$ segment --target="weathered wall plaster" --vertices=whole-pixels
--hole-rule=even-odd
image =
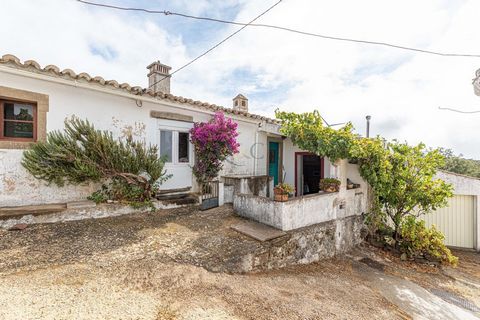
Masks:
[[[333,257],[333,256],[347,252],[363,241],[363,217],[359,216],[354,216],[326,222],[287,232],[286,236],[263,243],[261,248],[246,256],[238,263],[236,273],[240,268],[243,272],[256,271],[261,271],[295,265],[302,264],[306,264]]]
[[[48,203],[53,203],[73,201],[85,199],[90,194],[98,187],[94,185],[70,186],[58,187],[54,185],[49,186],[44,182],[36,179],[21,166],[21,162],[23,150],[12,150],[0,149],[0,207],[5,206],[24,205]]]
[[[116,204],[101,204],[94,207],[77,209],[74,208],[55,213],[38,215],[26,215],[19,218],[15,218],[3,220],[0,220],[0,228],[9,228],[17,224],[23,223],[28,224],[48,223],[72,221],[87,219],[93,219],[118,216],[139,212],[144,212],[149,209],[135,209],[128,205]],[[168,209],[180,207],[179,205],[170,204],[166,205],[159,201],[155,201],[154,204],[157,209]]]
[[[337,174],[341,182],[340,191],[335,193],[321,193],[292,198],[285,202],[276,202],[264,197],[240,193],[234,195],[234,209],[237,214],[274,227],[283,230],[292,230],[324,222],[362,214],[366,212],[367,208],[368,190],[366,182],[362,180],[358,174],[357,166],[349,163],[344,160],[340,160],[337,165]],[[360,183],[360,188],[346,190],[346,183],[347,177],[357,183]]]

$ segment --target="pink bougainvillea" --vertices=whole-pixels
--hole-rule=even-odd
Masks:
[[[190,138],[195,150],[195,164],[192,170],[200,184],[216,178],[223,166],[223,162],[230,156],[239,152],[239,144],[236,140],[238,135],[237,130],[237,124],[231,118],[226,118],[222,112],[217,112],[211,120],[207,122],[203,122],[195,123],[193,128],[190,131]]]

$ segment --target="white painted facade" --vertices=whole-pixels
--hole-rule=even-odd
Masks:
[[[173,140],[172,161],[165,165],[167,173],[174,175],[162,185],[163,189],[190,187],[196,191],[195,180],[190,170],[195,156],[190,145],[188,162],[178,162],[178,151],[176,147],[180,132],[188,132],[194,123],[189,122],[159,119],[151,117],[150,112],[155,111],[169,112],[193,117],[194,122],[208,121],[215,113],[208,109],[180,103],[175,103],[141,95],[137,96],[95,84],[78,83],[72,80],[45,75],[3,66],[0,65],[0,86],[44,94],[49,96],[49,110],[47,114],[47,132],[64,129],[64,120],[72,116],[87,119],[99,129],[112,131],[115,136],[122,137],[130,133],[136,138],[151,144],[160,145],[160,129],[173,131]],[[14,149],[0,149],[0,206],[63,202],[85,199],[96,187],[91,185],[58,187],[50,186],[33,178],[20,164],[23,151]],[[238,122],[240,152],[226,162],[222,174],[263,175],[267,174],[267,136],[272,134],[259,130],[268,126],[264,121],[239,115],[225,114]]]
[[[341,182],[340,188],[339,192],[329,193],[319,193],[298,197],[292,198],[285,202],[277,202],[267,198],[248,194],[242,194],[234,195],[234,209],[237,214],[277,228],[286,231],[297,229],[329,221],[339,221],[347,217],[358,216],[366,212],[368,203],[368,185],[360,176],[358,172],[358,166],[354,164],[350,164],[347,160],[339,160],[336,164],[337,177]],[[360,188],[351,189],[347,189],[347,179],[354,181],[360,185]]]

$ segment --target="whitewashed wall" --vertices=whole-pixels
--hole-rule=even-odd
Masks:
[[[212,112],[196,110],[180,105],[172,106],[167,103],[158,103],[144,101],[142,107],[138,107],[133,97],[124,97],[108,93],[16,75],[0,72],[0,86],[8,87],[41,93],[49,95],[50,107],[47,116],[47,132],[64,129],[64,120],[74,115],[83,119],[87,119],[99,129],[110,130],[120,138],[130,131],[137,139],[143,139],[148,143],[157,144],[159,134],[157,120],[150,117],[150,110],[170,112],[192,116],[194,121],[206,121],[212,117]],[[24,170],[20,164],[22,150],[14,150],[0,149],[0,206],[60,202],[84,199],[93,190],[92,186],[58,188],[51,186],[47,186],[37,181]],[[258,123],[252,120],[239,117],[235,119],[238,125],[240,148],[240,153],[234,156],[232,160],[225,164],[224,173],[243,174],[265,173],[264,165],[257,161],[261,168],[259,171],[254,168],[255,161],[251,153],[251,147],[257,139],[263,139],[261,134],[256,137]],[[267,153],[259,149],[259,153]],[[263,145],[259,144],[258,149]]]

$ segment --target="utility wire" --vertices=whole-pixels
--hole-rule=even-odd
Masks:
[[[152,14],[163,14],[167,16],[170,15],[193,19],[236,25],[247,27],[259,27],[275,29],[308,36],[321,38],[331,40],[364,44],[383,46],[404,50],[440,56],[447,57],[467,57],[480,58],[480,54],[452,53],[448,52],[444,52],[422,49],[384,42],[341,37],[309,32],[275,25],[250,23],[245,23],[233,21],[218,19],[207,17],[202,17],[162,10],[152,10],[141,8],[125,7],[103,4],[82,0],[75,0],[88,5],[96,6],[125,11],[137,11]]]
[[[179,68],[174,71],[168,75],[154,82],[149,88],[153,87],[160,82],[189,66],[221,45],[240,32],[252,23],[267,13],[283,1],[284,0],[279,0],[274,4],[250,21],[249,23],[245,24],[240,28],[207,50]],[[151,13],[163,13],[168,14],[165,12],[161,11],[154,11],[145,9],[137,8],[123,8],[114,6],[95,3],[81,0],[76,0],[79,2],[91,5],[131,11],[139,11]]]
[[[480,110],[469,111],[465,111],[456,109],[443,107],[439,107],[440,110],[444,110],[460,113],[465,114],[469,114],[480,113]]]
[[[240,32],[244,29],[251,23],[252,23],[267,13],[283,1],[284,0],[279,0],[274,4],[257,16],[248,23],[243,26],[210,48],[195,58],[174,71],[170,74],[158,80],[148,87],[150,88],[154,86],[158,83],[187,67],[192,64],[218,47]]]

